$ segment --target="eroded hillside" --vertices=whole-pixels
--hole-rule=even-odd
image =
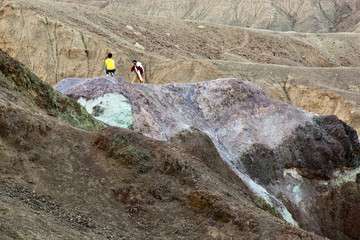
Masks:
[[[146,69],[147,83],[192,82],[205,81],[221,77],[235,77],[239,79],[255,82],[265,89],[268,96],[320,114],[335,114],[359,130],[358,115],[359,69],[360,56],[355,49],[360,49],[359,33],[314,34],[304,33],[267,31],[213,24],[203,21],[183,20],[166,17],[132,14],[131,11],[106,7],[109,3],[92,1],[90,5],[81,5],[48,0],[13,0],[1,1],[0,20],[0,31],[1,35],[0,46],[12,56],[20,60],[39,76],[52,85],[66,77],[92,77],[104,75],[103,61],[107,52],[113,51],[119,75],[130,81],[133,76],[128,69],[132,59],[140,59]],[[353,2],[340,3],[328,1],[329,6],[347,6],[353,13],[358,6]],[[283,1],[284,7],[290,8],[294,2]],[[356,21],[355,13],[349,17]],[[121,6],[126,7],[126,2]]]
[[[351,240],[359,237],[359,231],[351,230],[359,228],[358,222],[351,219],[358,218],[357,211],[360,205],[355,196],[359,196],[360,190],[358,184],[360,149],[359,139],[355,131],[335,116],[320,116],[296,108],[291,105],[269,99],[256,84],[235,79],[220,79],[192,84],[188,83],[177,83],[162,85],[143,85],[130,83],[118,77],[98,77],[89,79],[65,79],[56,85],[56,89],[84,104],[89,112],[107,122],[111,119],[112,124],[120,123],[128,115],[124,110],[131,113],[130,128],[147,136],[164,141],[174,141],[174,135],[178,146],[185,145],[193,155],[201,154],[201,143],[194,135],[194,129],[198,129],[209,137],[222,158],[252,192],[270,202],[283,217],[288,222],[331,239]],[[116,110],[122,105],[122,111]],[[213,163],[209,155],[208,160]],[[111,112],[110,117],[106,112]],[[130,106],[125,108],[124,104]],[[351,191],[351,195],[346,194]]]
[[[114,1],[102,0],[83,1],[81,0],[62,0],[60,1],[83,4],[87,4],[104,8],[115,9],[118,11],[129,11],[136,14],[163,16],[184,19],[199,20],[237,26],[280,31],[315,32],[319,32],[354,31],[359,32],[360,26],[358,22],[360,15],[360,3],[356,0],[345,1],[339,0],[259,0],[241,0],[231,1],[205,0],[195,1],[187,0],[183,1],[169,0],[165,1],[161,0],[138,0],[136,5],[132,0],[118,0]]]
[[[274,216],[276,212],[261,199],[254,196],[221,159],[209,137],[199,131],[183,132],[166,142],[154,140],[134,131],[113,127],[109,127],[96,132],[81,130],[61,121],[50,114],[48,106],[39,105],[38,102],[49,102],[46,96],[39,93],[48,87],[36,81],[29,86],[29,81],[33,78],[22,77],[7,69],[12,68],[27,75],[32,74],[18,62],[1,52],[0,57],[1,81],[9,84],[0,87],[0,232],[3,239],[125,239],[161,239],[165,238],[184,239],[225,239],[231,237],[235,239],[323,239],[323,238],[290,225]],[[78,118],[92,118],[83,112],[78,114]],[[54,106],[49,109],[57,108],[62,102],[54,101]],[[20,90],[28,87],[31,95]],[[34,102],[32,96],[38,96]],[[184,138],[193,140],[188,142]]]
[[[358,67],[360,56],[352,50],[359,48],[358,34],[304,34],[263,31],[209,24],[193,21],[185,21],[177,19],[153,17],[123,13],[119,14],[113,10],[41,0],[26,1],[14,0],[8,2],[3,2],[1,10],[1,30],[3,37],[2,44],[3,48],[20,59],[41,76],[45,76],[45,80],[51,83],[55,83],[70,75],[87,76],[100,75],[103,71],[102,61],[105,53],[109,50],[114,51],[123,78],[129,76],[128,65],[131,58],[140,57],[148,67],[151,82],[157,83],[160,73],[172,73],[169,69],[159,68],[155,71],[150,70],[162,64],[176,63],[181,66],[184,61],[201,60],[209,62],[208,70],[214,61],[256,63],[291,66],[318,67]],[[232,71],[214,68],[209,74],[214,75],[217,70],[224,74],[232,75]],[[183,75],[171,74],[174,81],[185,80]],[[31,59],[45,59],[45,65],[35,61],[30,64]],[[40,70],[48,72],[48,76]],[[15,44],[19,39],[21,44]]]

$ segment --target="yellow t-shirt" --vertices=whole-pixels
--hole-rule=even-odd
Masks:
[[[105,67],[107,67],[107,70],[111,70],[115,69],[114,60],[109,58],[105,60]]]

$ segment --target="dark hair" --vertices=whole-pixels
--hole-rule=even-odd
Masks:
[[[108,55],[108,58],[110,58],[112,57],[112,53],[108,53],[107,57]]]
[[[135,60],[132,61],[133,63],[137,63],[137,61]]]

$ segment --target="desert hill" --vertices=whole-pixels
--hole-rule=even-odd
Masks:
[[[0,239],[125,239],[226,239],[230,238],[237,239],[325,239],[286,223],[280,219],[278,213],[260,198],[256,197],[223,161],[209,137],[196,129],[180,132],[167,141],[159,141],[134,131],[115,127],[106,127],[98,131],[89,131],[76,128],[76,121],[69,120],[61,121],[53,115],[65,101],[80,109],[73,113],[70,106],[64,111],[64,115],[72,115],[74,119],[92,119],[89,129],[97,129],[99,124],[72,100],[60,95],[28,71],[24,66],[1,51],[0,56],[0,80],[2,84],[0,88],[0,200]],[[59,96],[52,102],[43,93]],[[347,234],[358,234],[349,228]],[[50,106],[38,104],[43,102],[52,103]],[[27,88],[31,91],[21,91]]]
[[[27,68],[1,51],[0,150],[1,168],[1,190],[0,229],[10,239],[45,239],[50,231],[52,239],[123,239],[161,239],[171,236],[178,239],[321,239],[319,235],[333,239],[351,240],[359,238],[359,144],[357,134],[350,126],[360,130],[359,113],[359,67],[358,1],[232,1],[233,5],[215,1],[144,1],[139,9],[127,1],[98,1],[0,0],[0,48],[27,65]],[[76,102],[53,90],[49,84],[65,84],[59,90],[75,100],[91,101],[115,92],[131,116],[130,130],[109,126],[94,119]],[[131,85],[130,61],[134,59],[140,60],[146,68],[147,85]],[[118,70],[115,78],[104,78],[103,62],[107,51],[113,52]],[[94,116],[101,116],[107,107],[99,104],[90,108]]]
[[[356,0],[345,1],[339,0],[328,0],[324,1],[314,0],[260,0],[256,1],[248,0],[225,1],[211,0],[190,1],[190,0],[181,1],[169,0],[165,1],[159,0],[139,0],[135,5],[133,1],[125,0],[117,0],[113,1],[101,0],[95,1],[59,0],[65,2],[87,4],[103,8],[114,9],[120,12],[129,12],[140,15],[163,16],[182,19],[198,20],[236,26],[279,31],[314,32],[359,32],[360,3]]]
[[[12,56],[20,60],[41,78],[52,85],[68,77],[95,77],[104,74],[103,61],[107,52],[112,50],[118,69],[118,74],[129,81],[133,78],[129,70],[129,63],[134,59],[141,60],[146,69],[146,76],[148,83],[193,82],[205,81],[222,77],[234,77],[259,84],[271,98],[290,103],[297,107],[321,114],[335,114],[358,130],[360,129],[358,99],[360,70],[359,69],[360,56],[356,50],[360,48],[360,36],[357,32],[315,33],[281,32],[265,30],[259,30],[195,20],[191,20],[162,16],[134,14],[127,8],[126,0],[120,5],[115,2],[95,1],[84,1],[87,5],[74,4],[48,0],[14,0],[8,1],[2,0],[1,5],[0,31],[2,35],[0,46]],[[356,20],[357,4],[351,1],[320,1],[337,7],[341,13],[340,9],[351,9],[350,14],[344,21]],[[295,7],[297,1],[282,1],[288,8]],[[117,8],[109,5],[116,4]]]
[[[49,231],[54,239],[75,239],[148,238],[161,239],[169,235],[184,239],[225,239],[230,236],[246,239],[322,239],[311,232],[334,239],[359,239],[359,217],[358,136],[349,125],[359,131],[360,56],[359,1],[315,0],[293,1],[195,1],[142,1],[136,7],[129,1],[0,0],[0,48],[26,65],[28,69],[1,52],[1,140],[0,144],[1,174],[1,229],[9,239],[46,238]],[[69,79],[90,84],[90,90],[70,89],[68,95],[74,98],[96,98],[85,94],[95,90],[98,95],[118,89],[134,110],[132,130],[110,127],[94,119],[74,101],[52,90],[50,86]],[[132,59],[140,60],[146,68],[147,86],[138,86],[128,83],[133,77],[129,70]],[[273,196],[275,209],[257,195],[248,182],[235,174],[239,169]],[[103,62],[108,51],[113,52],[118,70],[115,79],[104,78]],[[284,205],[296,223],[308,232],[286,223],[278,218]],[[303,110],[273,102],[266,97],[290,104]],[[275,136],[284,132],[288,135],[279,141]],[[295,114],[304,110],[315,113]],[[238,157],[228,160],[227,155]],[[44,83],[31,72],[43,79]]]
[[[360,147],[356,132],[335,116],[320,116],[295,108],[291,105],[269,99],[256,84],[236,79],[220,79],[196,83],[175,83],[163,85],[146,85],[132,84],[119,77],[99,77],[88,79],[68,78],[58,83],[55,88],[84,105],[92,115],[112,125],[121,126],[125,123],[128,127],[149,137],[164,141],[173,141],[174,135],[190,133],[197,129],[209,136],[221,157],[253,193],[269,202],[288,222],[331,239],[356,239],[359,233],[349,229],[359,229],[354,220],[358,216],[350,212],[357,212],[358,202],[352,197],[359,196],[357,181]],[[178,145],[186,145],[194,155],[198,153],[198,141],[189,136],[181,136],[182,141],[176,140]],[[351,190],[354,194],[348,195]]]
[[[0,230],[5,239],[65,239],[165,239],[229,239],[324,239],[311,231],[333,239],[358,239],[359,189],[356,178],[360,146],[356,132],[334,116],[319,116],[268,98],[256,84],[235,79],[221,79],[193,84],[142,85],[132,84],[121,78],[67,79],[59,83],[62,90],[75,99],[82,97],[90,101],[100,96],[120,90],[132,107],[133,122],[130,130],[102,125],[85,112],[77,103],[53,90],[15,60],[1,51],[0,73],[0,135],[1,162],[0,199],[1,203]],[[288,209],[295,222],[287,223],[289,217],[277,211]],[[271,196],[275,203],[285,204],[271,206],[263,200]],[[84,119],[88,119],[88,130],[79,129]],[[269,191],[268,195],[258,196],[259,189]],[[100,116],[104,109],[100,106],[97,110]],[[297,224],[311,232],[297,228]]]

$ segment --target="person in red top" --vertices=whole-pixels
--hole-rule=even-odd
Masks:
[[[137,83],[139,79],[140,83],[145,83],[145,78],[144,69],[140,62],[139,62],[135,60],[133,60],[132,63],[131,72],[135,71],[136,74],[133,81],[131,82],[133,83]]]

